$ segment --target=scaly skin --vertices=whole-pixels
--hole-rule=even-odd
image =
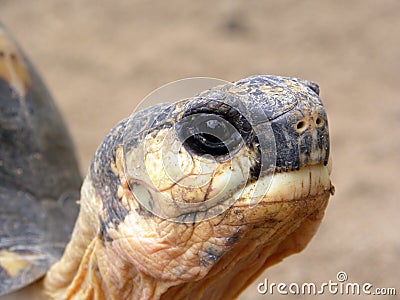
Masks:
[[[326,113],[318,97],[318,87],[310,82],[289,78],[270,76],[256,76],[206,91],[195,97],[169,105],[163,105],[140,112],[131,119],[124,119],[111,131],[97,151],[81,192],[81,210],[70,242],[61,260],[48,273],[45,282],[46,291],[55,299],[216,299],[235,297],[265,268],[304,248],[319,227],[330,193],[334,192],[330,181],[329,140]],[[171,153],[176,136],[168,140],[168,133],[183,130],[174,126],[186,116],[202,112],[225,116],[241,105],[250,110],[251,117],[257,118],[257,104],[267,118],[256,124],[262,128],[271,126],[276,146],[276,163],[271,172],[260,173],[260,150],[260,141],[252,134],[241,133],[246,141],[229,156],[219,155],[215,161],[210,159],[201,160],[198,153],[183,143],[175,154],[181,158],[175,168],[183,170],[179,181],[186,181],[185,185],[178,185],[162,167],[167,153]],[[209,181],[198,188],[197,181],[202,174],[200,168],[215,166]],[[269,187],[255,205],[249,205],[257,183]],[[182,211],[181,203],[199,204],[193,211]],[[233,123],[241,130],[246,126],[238,117]],[[204,207],[218,193],[225,196]],[[159,213],[167,213],[172,219],[164,219]],[[215,99],[224,101],[225,105],[216,105]],[[225,184],[228,184],[228,192],[224,194]],[[226,198],[236,200],[226,204]],[[225,181],[227,174],[232,181]],[[156,118],[163,112],[162,118]]]

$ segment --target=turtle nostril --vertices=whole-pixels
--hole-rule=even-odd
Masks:
[[[296,126],[297,131],[301,132],[305,127],[306,126],[306,122],[302,121],[299,121]]]
[[[316,121],[315,122],[317,126],[321,126],[323,123],[323,121],[321,117],[317,117]]]

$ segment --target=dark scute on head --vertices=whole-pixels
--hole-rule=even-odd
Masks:
[[[239,81],[232,87],[240,87],[241,91],[236,95],[240,101],[251,103],[251,105],[247,105],[247,109],[255,122],[265,122],[265,119],[272,120],[289,111],[297,105],[298,99],[296,92],[292,93],[292,89],[288,87],[288,81],[298,85],[299,83],[296,79],[284,77],[268,75],[259,75],[257,76],[252,76]],[[271,92],[267,89],[274,89],[278,92]],[[285,90],[285,94],[281,92]]]

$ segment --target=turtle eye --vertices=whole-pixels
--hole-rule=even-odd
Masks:
[[[214,156],[221,156],[226,155],[239,148],[243,140],[241,134],[235,126],[221,116],[213,114],[203,113],[190,115],[181,120],[177,128],[178,135],[187,150],[195,154],[208,154]]]

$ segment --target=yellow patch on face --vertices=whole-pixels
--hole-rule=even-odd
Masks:
[[[146,136],[144,143],[126,153],[117,155],[117,159],[125,164],[119,167],[119,174],[122,182],[129,182],[129,186],[122,186],[119,190],[119,197],[124,206],[132,208],[138,204],[129,204],[129,197],[122,197],[130,193],[124,189],[130,189],[139,203],[156,215],[168,219],[194,213],[197,220],[208,218],[223,211],[231,205],[233,194],[239,189],[243,189],[250,176],[250,171],[255,159],[255,151],[245,146],[233,157],[225,161],[217,161],[210,155],[194,155],[190,154],[176,136],[173,128],[160,129],[156,134],[151,133]],[[213,213],[208,209],[218,207]],[[144,161],[144,164],[137,164],[136,161]]]
[[[31,79],[27,67],[21,54],[14,43],[0,27],[0,77],[8,83],[12,87],[13,91],[17,94],[19,98],[24,98],[27,92],[27,89],[31,81]]]
[[[23,270],[32,263],[24,257],[20,255],[17,253],[9,251],[5,249],[4,249],[0,251],[0,265],[11,277],[15,277],[16,276]]]

